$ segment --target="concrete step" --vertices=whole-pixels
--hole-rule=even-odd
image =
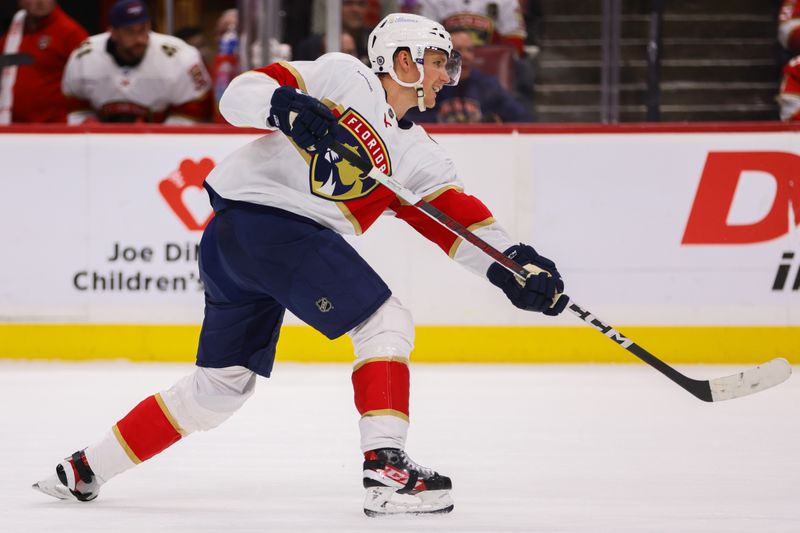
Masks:
[[[680,1],[665,1],[665,11],[670,14],[732,13],[776,13],[781,0],[680,0]],[[596,0],[539,0],[545,19],[550,15],[568,14],[577,15],[602,13],[603,2]],[[649,13],[651,8],[651,2],[639,0],[622,0],[621,7],[623,13]]]
[[[742,15],[736,14],[704,15],[665,15],[662,31],[663,38],[701,38],[713,36],[723,36],[727,38],[775,38],[776,31],[776,19],[771,15]],[[598,15],[559,15],[547,18],[543,23],[541,39],[582,39],[591,38],[600,39],[602,35],[602,17]],[[623,15],[620,29],[622,39],[645,39],[649,36],[650,20],[649,15]]]
[[[661,108],[661,122],[738,121],[771,121],[778,120],[777,109],[766,106],[762,108],[739,107],[735,106],[721,107],[693,107],[682,106],[671,108]],[[565,123],[580,122],[597,123],[601,121],[602,116],[600,106],[579,106],[550,108],[546,106],[536,108],[536,120],[540,122]],[[642,122],[646,120],[646,108],[642,106],[623,106],[620,110],[620,122]]]
[[[670,15],[679,14],[727,13],[773,14],[777,15],[781,0],[684,0],[676,2],[667,0],[665,2],[665,12]]]
[[[710,83],[681,82],[661,84],[661,105],[689,105],[701,102],[714,102],[721,105],[732,105],[737,104],[759,106],[765,104],[774,105],[778,87],[771,83],[753,83],[749,82],[729,83]],[[549,106],[594,105],[599,104],[601,97],[601,87],[597,85],[550,84],[537,86],[535,100],[537,104]],[[620,87],[620,103],[626,105],[644,105],[647,97],[647,86],[643,83],[625,84]]]
[[[716,106],[670,107],[666,106],[661,109],[661,122],[668,122],[735,121],[778,121],[779,117],[777,106],[765,105],[759,107],[749,106]],[[621,118],[625,121],[634,120],[642,121],[646,120],[646,112],[636,111],[641,118],[635,119],[632,113]]]
[[[546,20],[553,16],[562,15],[601,15],[603,8],[603,2],[599,0],[539,0],[543,14],[543,18]],[[621,7],[623,13],[649,13],[650,9],[650,2],[644,2],[641,0],[622,0]]]
[[[736,120],[777,120],[778,112],[775,100],[781,75],[776,44],[777,15],[781,0],[666,0],[662,31],[661,96],[661,117],[665,121]],[[600,92],[602,45],[602,2],[595,0],[540,0],[543,16],[539,41],[542,50],[537,58],[536,117],[539,121],[566,122],[597,122],[601,119]],[[647,119],[645,106],[647,69],[646,49],[650,26],[651,3],[638,0],[622,0],[621,38],[620,103],[622,121],[641,121]]]
[[[696,82],[777,82],[780,78],[780,69],[772,58],[766,59],[721,60],[687,59],[663,60],[661,67],[661,82],[692,80]],[[537,83],[564,83],[599,84],[601,80],[601,61],[587,60],[581,61],[561,60],[553,61],[541,60],[537,72]],[[620,83],[629,83],[646,82],[647,77],[646,60],[622,60],[620,75]]]
[[[757,38],[741,39],[719,38],[702,39],[696,38],[677,38],[662,40],[662,58],[679,58],[688,57],[702,59],[718,58],[745,59],[758,59],[774,57],[776,42],[775,38]],[[602,56],[602,41],[598,39],[552,39],[540,41],[541,51],[537,60],[568,59],[582,60],[591,59],[599,60]],[[648,39],[626,39],[621,42],[620,53],[623,59],[646,58]]]

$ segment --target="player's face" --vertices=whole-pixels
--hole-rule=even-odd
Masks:
[[[345,0],[342,2],[341,17],[343,27],[350,31],[357,31],[364,27],[364,19],[366,12],[367,3],[366,0]]]
[[[56,4],[56,0],[19,0],[19,7],[25,10],[29,16],[36,18],[40,18],[48,16],[54,9]]]
[[[117,28],[111,28],[111,37],[114,41],[121,56],[130,60],[138,60],[142,58],[146,51],[149,40],[149,35],[151,28],[150,20],[142,23],[134,24]]]
[[[449,81],[450,77],[446,70],[446,66],[448,58],[447,54],[443,52],[435,50],[427,50],[424,55],[423,70],[424,75],[423,79],[424,99],[425,105],[428,109],[434,107],[436,102],[436,93]]]

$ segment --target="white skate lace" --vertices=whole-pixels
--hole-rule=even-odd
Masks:
[[[422,466],[417,463],[410,458],[404,451],[400,451],[400,461],[406,469],[411,470],[415,470],[419,472],[424,478],[433,477],[436,473],[435,471],[427,467]]]

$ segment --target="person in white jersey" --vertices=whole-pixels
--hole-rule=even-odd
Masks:
[[[146,4],[141,0],[120,0],[110,9],[109,18],[111,27],[108,32],[92,36],[72,52],[66,66],[62,82],[62,91],[68,99],[70,110],[66,122],[73,124],[96,121],[105,122],[188,124],[210,120],[213,101],[211,94],[211,80],[198,50],[179,38],[152,32],[150,19]]]
[[[568,303],[556,265],[525,244],[516,244],[480,201],[464,192],[451,159],[420,127],[402,119],[409,107],[431,108],[442,85],[457,82],[460,65],[449,35],[440,24],[416,15],[391,14],[370,34],[370,69],[352,56],[334,52],[311,62],[279,63],[244,73],[233,80],[220,102],[221,113],[233,125],[271,131],[225,158],[211,173],[205,185],[216,213],[201,240],[200,270],[206,291],[205,317],[200,336],[196,370],[168,389],[147,398],[115,424],[104,438],[58,463],[56,473],[33,486],[43,492],[64,499],[92,500],[109,479],[158,453],[192,432],[211,429],[230,417],[253,392],[257,375],[270,376],[283,315],[286,308],[331,339],[348,334],[356,355],[352,377],[364,458],[363,484],[367,492],[363,510],[369,515],[448,512],[453,509],[450,478],[414,462],[405,451],[409,414],[409,358],[415,337],[410,313],[376,273],[340,235],[364,233],[381,214],[391,214],[407,222],[463,266],[499,286],[516,307],[557,316]],[[546,269],[521,283],[511,273],[442,228],[328,149],[336,139],[529,269]]]

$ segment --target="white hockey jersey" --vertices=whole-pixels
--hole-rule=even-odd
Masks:
[[[151,32],[146,52],[141,62],[133,67],[119,66],[107,49],[109,32],[92,36],[71,53],[62,79],[62,90],[71,100],[72,111],[68,116],[68,123],[79,123],[94,117],[110,122],[153,122],[186,123],[210,118],[211,102],[210,94],[211,80],[197,49],[175,37]]]
[[[233,80],[220,101],[220,112],[232,125],[272,130],[267,124],[272,94],[280,85],[289,85],[300,89],[320,100],[338,116],[347,138],[337,138],[379,168],[502,251],[514,244],[504,229],[497,224],[488,209],[477,199],[464,193],[453,162],[444,151],[420,126],[397,119],[396,113],[387,102],[381,82],[373,72],[355,57],[333,52],[313,61],[283,62],[241,74]],[[402,203],[393,193],[370,178],[362,179],[358,170],[332,152],[312,156],[298,147],[279,131],[262,137],[241,148],[218,164],[207,178],[208,184],[224,198],[271,206],[302,215],[343,234],[360,234],[368,229],[381,214],[392,214],[404,220],[462,264],[480,275],[484,275],[492,260],[469,245],[460,246],[462,240],[412,206]]]

